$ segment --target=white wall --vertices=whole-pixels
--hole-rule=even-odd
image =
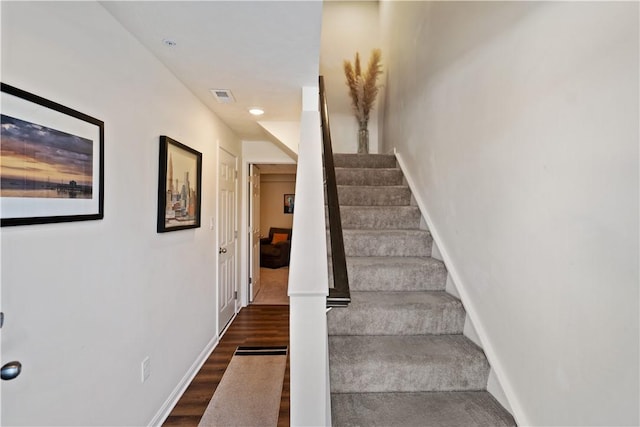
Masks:
[[[210,217],[216,218],[217,143],[240,157],[240,141],[96,2],[2,2],[2,81],[104,120],[105,126],[105,220],[2,228],[2,304],[8,320],[2,330],[2,361],[21,360],[24,367],[22,375],[14,381],[2,382],[2,425],[146,425],[152,420],[204,349],[216,341],[216,281],[217,271],[216,232],[208,227]],[[202,228],[156,234],[156,220],[159,135],[165,134],[203,153]],[[150,356],[151,377],[141,384],[141,360]],[[76,267],[69,268],[67,261],[74,260]]]
[[[242,141],[242,147],[243,157],[246,163],[292,164],[296,162],[273,143],[268,141]],[[248,173],[248,168],[246,172]]]
[[[357,149],[357,141],[358,123],[353,112],[343,69],[343,60],[354,61],[355,53],[359,51],[362,68],[366,67],[372,50],[380,47],[378,1],[325,1],[323,5],[320,68],[320,74],[324,76],[331,129],[333,151],[337,153],[355,153]],[[377,103],[370,115],[368,127],[370,140],[369,145],[371,154],[379,152],[378,113],[383,104]],[[383,67],[386,62],[386,52],[382,51]],[[379,84],[384,84],[384,78],[380,78]],[[380,95],[378,101],[382,100]]]
[[[420,190],[418,196],[427,207],[441,249],[490,360],[521,425],[635,425],[639,424],[638,161],[639,30],[637,2],[389,2],[380,4],[388,66],[385,141],[396,146]]]
[[[297,160],[298,145],[300,141],[300,122],[296,121],[258,121],[258,124],[264,128],[275,140],[274,142],[281,144],[279,148],[293,159]]]

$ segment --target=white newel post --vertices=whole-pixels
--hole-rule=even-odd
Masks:
[[[303,92],[303,109],[301,117],[301,132],[295,193],[296,204],[294,213],[288,294],[290,298],[290,391],[291,395],[290,418],[291,426],[330,426],[330,407],[328,385],[328,361],[326,307],[326,298],[328,294],[328,275],[324,199],[321,128],[317,87],[304,87]]]

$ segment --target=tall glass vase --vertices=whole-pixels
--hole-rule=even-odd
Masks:
[[[359,126],[358,135],[358,143],[357,154],[369,154],[369,134],[367,125],[367,121],[361,121]]]

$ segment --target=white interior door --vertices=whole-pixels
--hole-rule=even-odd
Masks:
[[[250,170],[251,176],[250,180],[251,184],[251,199],[250,203],[251,209],[250,216],[251,242],[251,254],[250,258],[251,266],[250,272],[251,284],[250,289],[251,301],[254,300],[261,286],[260,275],[260,239],[261,235],[260,228],[260,168],[256,165],[251,165]]]
[[[218,330],[220,334],[236,312],[237,269],[236,250],[237,245],[236,214],[237,201],[236,197],[237,167],[237,161],[236,157],[223,149],[219,149],[219,159],[218,222],[219,257],[218,262]]]
[[[2,318],[0,321],[0,365],[4,364],[4,360],[2,350],[2,328],[4,321],[4,313],[0,311]],[[0,426],[5,425],[2,420],[2,409],[1,411],[2,403],[2,398],[1,396],[2,386],[0,383]],[[2,310],[1,298],[2,292],[2,281],[0,281],[0,310]]]

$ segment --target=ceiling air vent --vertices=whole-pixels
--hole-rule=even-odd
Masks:
[[[230,90],[224,89],[210,89],[211,92],[217,101],[217,102],[226,104],[235,102],[235,100]]]

